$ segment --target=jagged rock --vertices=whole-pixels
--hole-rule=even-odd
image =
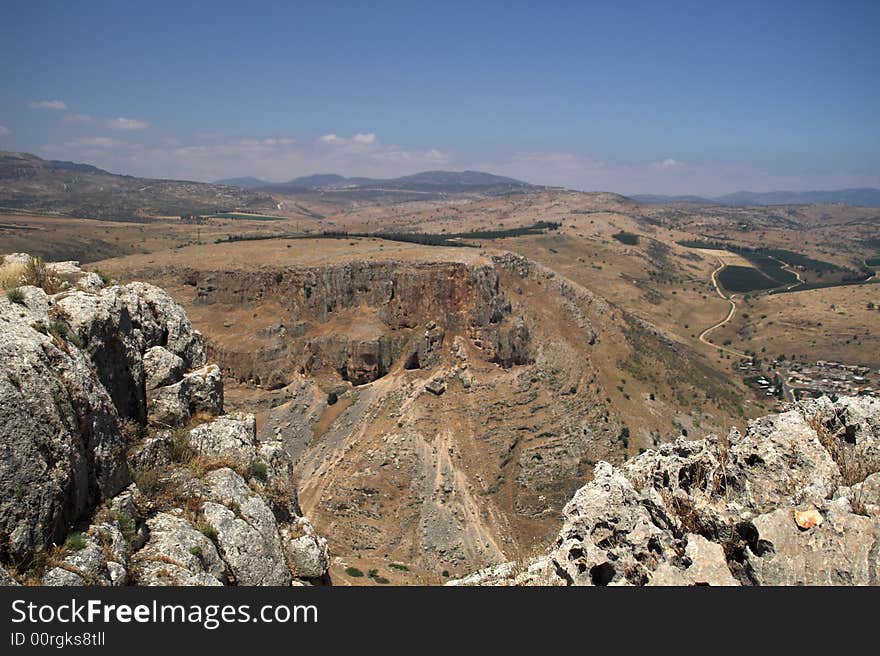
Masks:
[[[279,488],[288,486],[293,474],[291,460],[280,441],[270,439],[258,441],[256,433],[256,421],[253,415],[236,414],[222,416],[192,429],[188,435],[188,443],[197,454],[211,458],[222,459],[227,458],[238,462],[243,468],[251,470],[253,476],[268,484],[277,484]],[[290,503],[294,512],[298,512],[298,504],[293,491]]]
[[[148,418],[151,423],[161,426],[169,427],[185,425],[197,412],[213,415],[223,414],[223,394],[222,377],[219,367],[213,364],[184,375],[183,379],[172,385],[157,388],[148,392]]]
[[[84,353],[59,332],[52,334],[48,298],[42,290],[24,287],[25,305],[10,303],[5,297],[0,300],[0,423],[4,438],[0,444],[0,535],[7,536],[0,543],[0,561],[27,562],[35,552],[47,549],[53,543],[61,543],[72,522],[100,500],[114,495],[131,482],[124,456],[125,444],[114,403],[95,373],[95,366]]]
[[[95,273],[82,270],[78,261],[65,261],[63,262],[57,262],[47,263],[46,268],[61,279],[73,285],[80,290],[93,293],[98,291],[104,287],[103,281],[99,275]]]
[[[330,567],[330,555],[327,540],[317,534],[309,522],[303,518],[299,518],[294,527],[282,527],[280,532],[289,568],[295,577],[310,579],[318,579],[324,576]]]
[[[763,585],[877,585],[880,581],[880,559],[876,553],[880,532],[880,525],[877,520],[832,508],[826,510],[823,524],[807,531],[801,530],[793,520],[791,508],[780,508],[756,518],[753,522],[758,534],[758,538],[766,546],[760,557],[747,551],[747,562],[754,572],[755,580]]]
[[[215,585],[234,581],[246,584],[279,584],[293,581],[286,557],[301,576],[324,581],[329,560],[325,543],[301,515],[292,483],[292,463],[280,440],[256,440],[254,416],[225,417],[195,431],[196,454],[228,461],[249,474],[252,488],[230,468],[212,472],[200,481],[187,467],[174,467],[174,459],[184,457],[171,431],[145,431],[143,424],[148,406],[152,420],[178,426],[198,415],[223,413],[223,388],[219,367],[204,364],[204,341],[180,309],[163,290],[138,283],[101,289],[91,293],[70,288],[52,296],[35,287],[21,287],[21,303],[0,297],[0,426],[4,435],[0,450],[0,563],[25,563],[54,544],[65,544],[52,554],[52,567],[44,574],[45,585],[113,585],[138,584]],[[193,525],[201,515],[217,524],[216,537],[229,563],[223,561],[214,543]],[[89,280],[74,262],[57,264],[56,274],[70,280]],[[91,523],[83,535],[68,536],[74,521],[90,515]],[[131,483],[130,468],[143,475],[146,494]],[[197,511],[182,499],[197,499]]]
[[[111,585],[110,573],[107,568],[107,560],[101,545],[96,538],[90,535],[83,535],[85,546],[71,553],[65,557],[62,564],[48,570],[43,579],[43,585],[54,586]]]
[[[701,585],[720,586],[737,586],[741,584],[733,577],[728,566],[722,546],[712,542],[699,535],[690,533],[686,537],[687,546],[685,550],[684,567],[676,567],[667,562],[660,563],[651,577],[650,586],[685,586]]]
[[[8,573],[4,567],[0,566],[0,587],[20,586],[20,584]]]
[[[565,507],[563,527],[547,561],[534,561],[533,574],[515,579],[524,584],[614,585],[619,584],[683,585],[731,585],[738,584],[783,585],[877,584],[880,579],[880,561],[876,545],[880,543],[880,521],[873,509],[880,475],[872,471],[880,404],[873,400],[844,397],[835,402],[824,399],[797,404],[792,411],[752,421],[744,435],[733,429],[726,442],[713,437],[691,442],[682,439],[645,453],[617,468],[603,462],[596,465],[593,481],[582,487]],[[507,584],[512,576],[478,576],[476,583]],[[850,469],[851,450],[865,455],[867,463],[857,470]]]
[[[425,389],[434,394],[438,396],[443,394],[446,390],[446,384],[445,380],[441,377],[435,377],[425,385]]]
[[[120,415],[142,423],[146,418],[145,377],[142,355],[152,346],[162,346],[183,359],[187,367],[202,366],[205,359],[204,339],[192,326],[182,309],[162,289],[142,283],[131,283],[124,286],[114,286],[93,294],[77,291],[61,297],[57,303],[58,310],[84,345],[84,349],[95,366],[100,380],[111,396]]]
[[[277,524],[274,515],[263,499],[252,491],[238,474],[227,467],[209,473],[205,480],[208,490],[208,497],[215,501],[207,501],[201,506],[207,522],[216,530],[218,547],[223,558],[228,565],[238,585],[288,585],[291,580],[291,573],[286,564]]]
[[[174,445],[171,431],[164,431],[152,437],[147,438],[142,442],[134,446],[129,450],[127,458],[130,469],[135,472],[151,470],[172,463],[172,452]]]
[[[150,534],[149,540],[144,547],[133,556],[135,583],[142,585],[157,585],[214,586],[224,584],[227,580],[225,563],[221,559],[213,542],[202,533],[194,528],[190,522],[177,514],[162,512],[147,521]]]
[[[179,382],[183,377],[185,366],[183,359],[160,346],[154,346],[146,351],[143,356],[143,361],[146,379],[146,385],[147,391]]]

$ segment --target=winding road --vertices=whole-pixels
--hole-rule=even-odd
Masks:
[[[717,275],[726,268],[726,264],[721,257],[718,257],[719,266],[711,273],[711,280],[718,296],[727,301],[730,305],[729,311],[725,318],[701,332],[699,336],[700,341],[712,347],[731,354],[744,358],[750,357],[747,354],[727,347],[715,344],[708,340],[707,336],[712,332],[726,324],[735,316],[737,307],[732,294],[729,298],[723,293],[717,279]]]

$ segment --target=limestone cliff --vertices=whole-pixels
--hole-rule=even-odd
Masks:
[[[223,415],[223,387],[218,366],[205,364],[205,342],[181,308],[162,289],[142,283],[104,287],[96,275],[80,271],[74,262],[48,266],[53,294],[26,284],[0,299],[0,543],[0,564],[15,578],[48,585],[201,584],[279,585],[305,581],[326,581],[329,562],[327,544],[302,516],[292,482],[292,461],[278,440],[258,440],[253,415]]]

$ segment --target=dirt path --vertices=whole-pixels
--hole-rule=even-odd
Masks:
[[[719,266],[711,273],[711,280],[718,296],[725,300],[730,304],[730,308],[726,317],[717,323],[705,329],[699,336],[699,340],[707,345],[725,352],[744,358],[749,357],[746,353],[715,344],[708,340],[708,335],[712,332],[726,324],[735,316],[737,307],[732,295],[729,297],[722,292],[717,280],[717,275],[726,268],[726,264],[720,257],[718,258]]]

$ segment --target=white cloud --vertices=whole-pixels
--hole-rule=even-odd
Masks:
[[[149,127],[149,123],[136,119],[118,117],[120,118],[109,119],[105,124],[108,128],[116,130],[142,130]]]
[[[661,161],[652,163],[651,167],[657,170],[664,171],[675,169],[682,167],[683,163],[672,158],[668,158]]]
[[[212,142],[203,140],[196,134],[188,142],[159,137],[152,143],[136,143],[104,137],[85,137],[42,148],[54,158],[86,162],[108,170],[148,177],[207,180],[249,175],[269,180],[282,181],[317,172],[333,172],[349,176],[394,177],[431,169],[451,167],[454,160],[452,153],[437,149],[416,150],[394,145],[383,145],[375,133],[359,133],[346,138],[331,133],[312,141],[301,143],[291,136],[248,138]]]
[[[31,102],[28,106],[32,109],[38,109],[61,110],[67,110],[67,106],[66,103],[60,100],[42,100]]]
[[[347,141],[333,133],[329,133],[318,138],[318,142],[326,144],[343,144]]]
[[[5,136],[9,134],[10,133],[9,129],[4,126],[0,125],[0,136]]]
[[[86,124],[91,123],[95,120],[93,117],[87,114],[68,114],[64,116],[63,121],[67,123],[82,124]]]
[[[318,138],[318,142],[322,144],[337,146],[369,147],[379,144],[375,133],[357,133],[349,138],[341,137],[334,133],[329,133]]]

